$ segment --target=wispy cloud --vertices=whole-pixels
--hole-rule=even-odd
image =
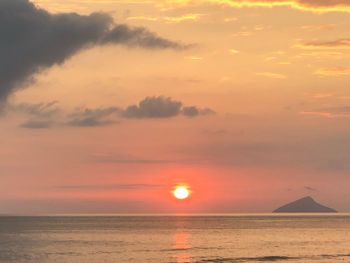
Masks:
[[[262,7],[268,8],[277,7],[290,7],[299,10],[319,13],[336,12],[350,12],[350,4],[348,0],[324,0],[320,1],[312,0],[168,0],[159,5],[172,5],[201,4],[203,3],[216,4],[224,6],[228,6],[237,8]]]
[[[57,105],[59,101],[54,101],[46,103],[28,103],[12,104],[8,104],[6,110],[9,112],[19,113],[20,114],[29,116],[29,120],[26,121],[20,125],[21,128],[34,129],[44,129],[51,128],[54,124],[57,117],[60,111],[59,107]]]
[[[164,164],[173,163],[176,161],[172,160],[161,159],[141,158],[133,156],[122,156],[118,155],[102,154],[103,155],[99,154],[97,155],[93,155],[88,158],[88,162],[105,163],[128,164]]]
[[[162,16],[158,17],[152,16],[131,16],[126,19],[129,20],[135,20],[154,21],[159,21],[167,23],[178,23],[190,21],[196,21],[200,19],[200,18],[204,16],[204,14],[183,14],[185,15],[175,16]]]
[[[69,120],[66,124],[70,126],[83,127],[89,127],[104,126],[112,124],[114,124],[117,122],[116,118],[118,117],[118,113],[120,113],[120,109],[116,107],[108,107],[104,108],[100,108],[92,109],[87,108],[83,110],[78,110],[68,116]]]
[[[304,111],[300,112],[300,114],[305,115],[312,115],[324,117],[329,118],[349,117],[350,117],[350,106],[336,106],[334,107],[322,108],[308,111]]]
[[[256,75],[265,77],[275,79],[286,79],[287,77],[288,76],[279,73],[267,72],[259,72],[261,73],[256,73]]]
[[[59,112],[59,108],[57,107],[58,101],[50,101],[52,102],[42,103],[29,103],[11,104],[7,105],[7,110],[20,113],[28,114],[35,117],[42,118],[46,117],[50,117],[58,113]]]
[[[195,61],[199,61],[203,60],[203,57],[197,56],[189,56],[185,57],[185,59]]]
[[[230,50],[229,48],[229,52],[233,55],[235,55],[239,53],[240,52],[236,49],[231,48]]]
[[[112,184],[92,185],[63,185],[55,187],[56,189],[67,190],[86,190],[90,191],[103,190],[127,190],[125,191],[132,190],[143,190],[160,188],[164,185],[156,184],[147,184],[142,183],[138,184]]]
[[[349,49],[350,47],[350,39],[349,39],[343,38],[345,39],[340,39],[325,41],[313,41],[300,43],[296,45],[296,47],[304,49]]]
[[[344,67],[335,67],[331,68],[323,68],[319,69],[316,71],[315,72],[316,75],[325,76],[334,76],[332,77],[341,76],[349,76],[350,74],[350,68]]]
[[[333,50],[323,50],[319,49],[317,50],[313,50],[309,49],[311,50],[306,51],[295,56],[296,59],[312,58],[315,59],[329,59],[336,60],[343,59],[345,54],[345,53],[339,51]]]
[[[330,30],[334,30],[336,28],[336,24],[317,24],[313,25],[305,25],[301,27],[303,30],[312,31],[317,31]]]

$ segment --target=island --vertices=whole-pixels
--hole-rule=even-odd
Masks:
[[[331,208],[325,206],[316,202],[312,197],[308,196],[303,198],[302,198],[295,201],[287,204],[273,211],[275,213],[337,213],[337,211]]]

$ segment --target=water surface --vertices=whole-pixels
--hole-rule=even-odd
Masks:
[[[243,262],[350,262],[350,214],[320,215],[271,215],[245,215],[157,216],[69,216],[47,217],[0,217],[0,262],[32,263],[53,262],[85,263],[90,262],[172,263]]]

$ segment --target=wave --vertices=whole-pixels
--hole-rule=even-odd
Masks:
[[[266,262],[289,260],[296,259],[296,257],[280,256],[263,256],[259,257],[251,257],[231,258],[221,258],[209,259],[205,259],[197,261],[192,262],[194,263],[224,263],[228,262],[232,263],[247,262]]]
[[[300,260],[319,260],[326,259],[345,258],[350,257],[350,254],[321,254],[321,255],[299,256],[300,257],[284,256],[276,256],[272,255],[270,256],[248,257],[226,258],[218,258],[206,259],[196,260],[194,259],[190,261],[186,262],[187,263],[233,263],[254,262],[275,262],[279,261]]]

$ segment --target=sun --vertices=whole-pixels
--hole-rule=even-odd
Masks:
[[[190,190],[185,186],[176,186],[173,192],[174,197],[180,200],[182,200],[187,199],[190,195]]]

